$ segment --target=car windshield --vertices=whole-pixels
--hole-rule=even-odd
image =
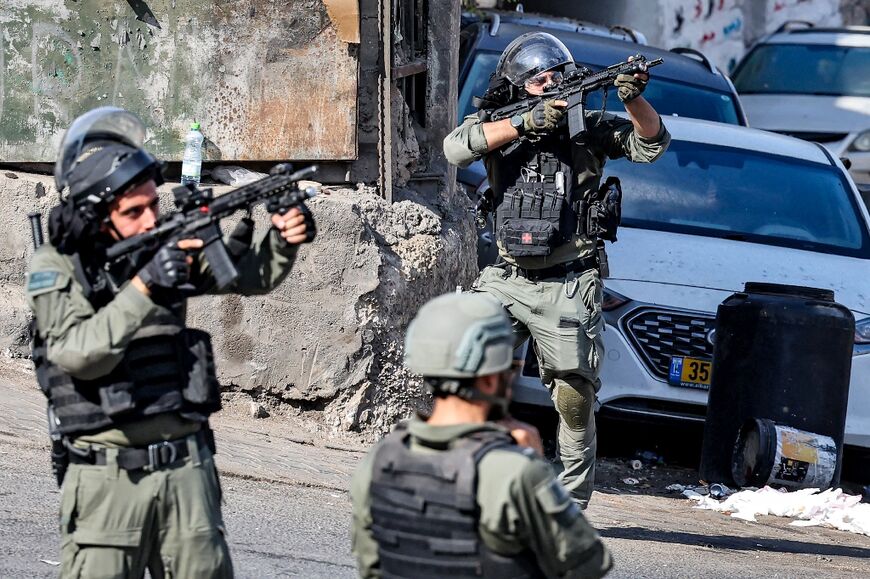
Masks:
[[[653,76],[643,95],[661,115],[675,115],[740,125],[736,109],[731,95],[724,93],[666,80]],[[487,88],[490,76],[495,69],[500,55],[496,53],[481,51],[475,55],[462,89],[459,100],[459,111],[463,117],[477,111],[472,102],[472,97],[483,95]],[[607,110],[617,112],[625,110],[618,98],[615,89],[608,91]],[[601,108],[602,92],[590,94],[586,103],[589,110]],[[600,67],[589,67],[595,69]]]
[[[757,46],[735,72],[733,80],[739,94],[763,93],[784,94],[805,94],[870,97],[870,48],[818,45],[778,44]]]
[[[619,175],[624,193],[622,221],[623,226],[715,237],[853,256],[867,257],[870,252],[866,227],[847,183],[837,169],[795,159],[739,149],[675,140],[664,155],[653,164],[635,164],[622,159],[608,162],[607,172]]]

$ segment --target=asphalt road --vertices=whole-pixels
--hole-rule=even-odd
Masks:
[[[225,497],[224,516],[237,578],[298,577],[308,579],[355,577],[349,542],[350,508],[347,492],[350,474],[361,455],[313,441],[278,418],[257,422],[227,411],[215,421],[219,449],[218,460]],[[662,495],[663,480],[650,474],[651,489],[604,487],[594,495],[588,515],[613,553],[615,566],[610,578],[765,578],[870,577],[870,538],[819,527],[791,527],[788,519],[765,517],[751,524],[712,512],[693,509],[691,501]],[[0,372],[0,579],[57,577],[58,550],[57,513],[59,494],[49,472],[38,390]],[[602,474],[620,465],[610,461],[602,465]]]
[[[251,480],[225,475],[222,479],[226,500],[224,514],[236,576],[242,578],[293,577],[319,579],[355,577],[353,561],[349,551],[349,503],[345,492],[286,484]],[[4,437],[0,442],[0,579],[57,577],[58,567],[49,563],[59,561],[59,536],[56,525],[59,494],[48,472],[47,454],[41,449],[16,445]]]

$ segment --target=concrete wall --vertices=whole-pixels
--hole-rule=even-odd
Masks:
[[[356,115],[353,126],[360,152],[350,177],[371,184],[384,172],[397,174],[389,191],[360,183],[355,189],[333,188],[310,203],[320,231],[315,242],[302,248],[293,270],[282,286],[265,297],[215,296],[191,300],[189,324],[212,332],[221,383],[226,391],[262,402],[275,414],[291,415],[331,434],[359,431],[371,438],[427,400],[417,381],[402,370],[403,331],[421,304],[434,296],[471,283],[476,275],[476,232],[466,208],[468,200],[452,186],[452,174],[439,150],[442,137],[456,124],[456,48],[452,43],[458,34],[459,8],[453,0],[430,0],[427,75],[427,120],[425,129],[410,122],[406,104],[390,80],[389,59],[393,26],[385,16],[389,0],[359,0],[359,45],[345,43],[343,55],[359,63],[359,90],[354,93]],[[28,313],[23,290],[24,278],[32,251],[26,215],[33,209],[46,213],[58,201],[51,177],[0,168],[0,227],[5,233],[0,249],[0,350],[7,356],[29,356]],[[4,125],[10,114],[23,129],[42,136],[40,154],[52,159],[62,117],[66,123],[74,109],[55,115],[63,101],[29,93],[26,78],[0,91],[14,102],[5,111],[0,141],[14,129]],[[10,54],[10,10],[57,9],[59,2],[14,0],[0,8],[0,38],[6,48],[0,54]],[[154,131],[150,143],[158,148],[161,137],[168,153],[176,136],[166,136],[181,105],[162,110],[160,118],[145,118]],[[334,7],[344,1],[318,0],[280,3],[263,1],[219,3],[230,8],[311,5]],[[306,48],[272,44],[288,66],[303,66],[295,61],[307,58]],[[263,84],[247,84],[234,99],[240,104],[256,98]],[[317,37],[339,38],[341,28],[323,19]],[[264,40],[271,35],[275,20],[257,25]],[[342,130],[328,119],[318,121],[318,131]],[[344,115],[351,109],[338,97],[329,105]],[[69,9],[85,3],[67,2],[59,22],[72,18]],[[170,184],[161,188],[163,209],[168,209]],[[284,102],[304,107],[304,99],[290,94]],[[171,3],[149,2],[156,15]],[[8,138],[0,156],[13,149]],[[127,19],[117,25],[144,26]],[[172,27],[163,19],[160,35]],[[29,50],[18,39],[15,51]],[[26,58],[18,71],[27,77]],[[266,215],[257,213],[260,225],[265,227]],[[294,125],[294,138],[306,132]],[[222,30],[228,43],[233,28]],[[112,3],[113,9],[126,8],[125,3]],[[109,3],[93,2],[94,10]],[[348,75],[356,82],[356,69]]]
[[[401,369],[404,329],[421,304],[433,296],[454,290],[457,285],[469,286],[476,273],[476,233],[463,208],[421,198],[409,190],[396,191],[396,202],[388,203],[371,187],[353,190],[334,188],[310,202],[320,232],[314,243],[304,246],[288,279],[276,290],[264,297],[208,296],[190,300],[189,324],[212,332],[220,381],[226,391],[241,393],[266,405],[275,414],[285,414],[311,421],[312,426],[334,434],[361,430],[371,436],[388,428],[400,416],[405,416],[426,399],[416,380]],[[5,232],[0,247],[0,352],[7,357],[29,356],[28,311],[23,288],[32,249],[26,213],[37,209],[46,213],[57,199],[51,178],[22,172],[0,171],[0,227]],[[267,216],[261,211],[256,214],[261,232],[265,230]],[[168,184],[161,187],[162,205],[169,205]]]
[[[690,47],[702,51],[723,70],[729,70],[755,41],[774,30],[787,20],[807,20],[817,25],[834,26],[845,24],[867,24],[870,11],[870,0],[613,0],[606,2],[546,0],[531,0],[524,3],[526,10],[573,17],[607,25],[620,24],[632,27],[646,35],[649,44],[667,48]]]
[[[211,2],[191,0],[157,0],[152,2],[5,0],[0,7],[0,158],[4,161],[53,161],[61,135],[72,119],[93,107],[113,104],[136,112],[149,126],[148,147],[166,160],[180,160],[184,135],[193,119],[201,122],[211,159],[354,159],[356,155],[356,129],[357,59],[351,44],[342,40],[322,0]]]

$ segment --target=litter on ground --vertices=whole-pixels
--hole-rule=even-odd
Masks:
[[[812,488],[788,492],[784,489],[779,490],[766,486],[760,489],[739,491],[721,501],[686,490],[683,495],[698,502],[697,508],[729,513],[734,518],[755,522],[757,515],[769,515],[799,519],[790,524],[797,526],[827,525],[841,530],[870,536],[870,504],[861,504],[861,496],[845,494],[841,489],[829,489],[822,492]]]

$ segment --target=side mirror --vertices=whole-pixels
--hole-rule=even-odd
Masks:
[[[846,157],[840,157],[840,161],[842,162],[844,166],[847,170],[851,169],[852,163],[850,159]]]

